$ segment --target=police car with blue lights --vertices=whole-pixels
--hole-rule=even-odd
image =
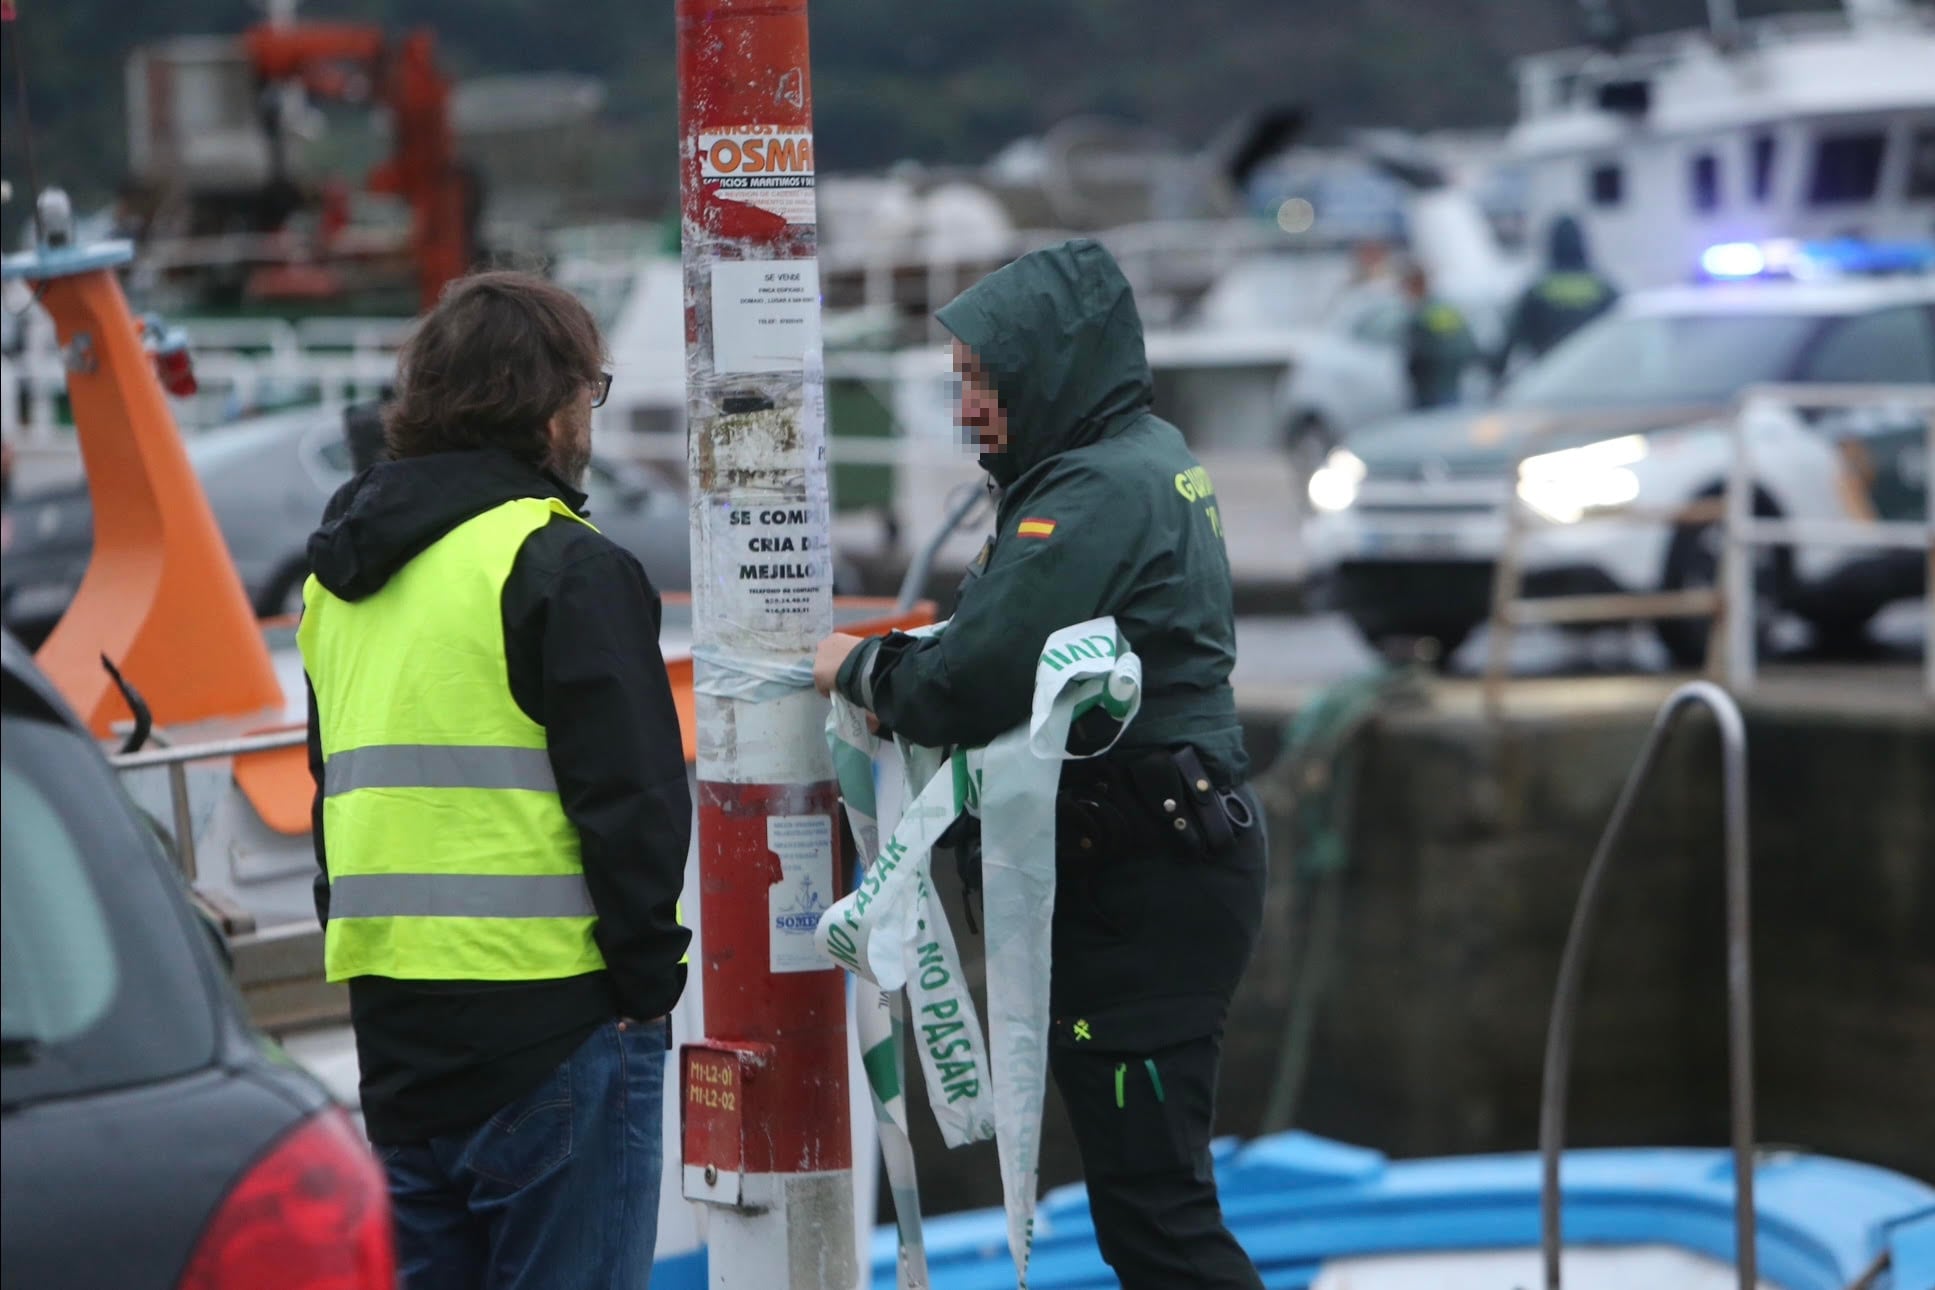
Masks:
[[[1716,582],[1722,544],[1719,524],[1613,523],[1622,509],[1653,513],[1723,494],[1733,452],[1732,407],[1742,389],[1763,383],[1916,386],[1935,393],[1935,246],[1776,243],[1719,245],[1706,251],[1696,283],[1635,293],[1513,378],[1492,406],[1442,409],[1368,426],[1331,454],[1308,483],[1313,512],[1305,542],[1334,602],[1372,644],[1433,637],[1445,658],[1488,616],[1495,565],[1505,542],[1508,504],[1521,505],[1530,521],[1520,548],[1526,596],[1683,590]],[[1746,426],[1758,515],[1795,519],[1927,520],[1928,500],[1927,407],[1884,401],[1854,409],[1783,408]],[[1795,613],[1827,637],[1857,636],[1888,603],[1927,595],[1926,552],[1798,545],[1756,549],[1755,584],[1761,610]],[[1709,620],[1676,618],[1655,627],[1674,662],[1691,666],[1705,657]]]

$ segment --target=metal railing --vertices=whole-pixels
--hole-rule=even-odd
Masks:
[[[1711,682],[1695,681],[1678,688],[1663,704],[1618,799],[1586,872],[1563,953],[1549,1023],[1543,1073],[1539,1139],[1541,1159],[1541,1235],[1545,1290],[1560,1290],[1563,1243],[1561,1173],[1574,1030],[1591,936],[1613,855],[1668,733],[1685,710],[1700,704],[1712,711],[1720,738],[1722,768],[1731,1139],[1735,1180],[1735,1263],[1740,1290],[1755,1290],[1757,1283],[1754,1192],[1755,1120],[1753,1062],[1750,887],[1745,726],[1738,706],[1729,695]]]
[[[164,735],[157,735],[158,746],[151,750],[115,755],[108,760],[116,771],[124,774],[146,769],[165,768],[168,775],[176,858],[187,881],[192,885],[199,876],[191,805],[186,774],[187,764],[301,746],[306,743],[307,725],[255,735],[180,745],[167,745]]]
[[[261,406],[310,399],[323,402],[368,399],[395,379],[396,352],[408,320],[342,317],[292,321],[277,319],[188,319],[184,323],[190,338],[198,393],[170,402],[178,424],[188,433],[213,428]],[[22,316],[23,342],[19,353],[0,359],[0,384],[8,394],[0,413],[9,439],[25,446],[43,447],[73,440],[73,426],[59,415],[58,404],[66,389],[66,366],[50,320],[37,308]]]
[[[253,1021],[271,1035],[348,1022],[347,988],[326,980],[323,955],[324,935],[322,928],[305,923],[256,928],[253,916],[195,885],[199,873],[185,768],[193,763],[303,746],[307,736],[307,725],[248,736],[175,745],[109,757],[118,773],[164,768],[169,776],[176,857],[195,901],[220,928],[235,982]]]
[[[1720,525],[1723,543],[1721,568],[1715,585],[1658,591],[1526,598],[1524,594],[1524,544],[1535,523],[1517,492],[1519,461],[1514,464],[1503,493],[1505,537],[1494,571],[1488,659],[1482,687],[1486,713],[1496,716],[1501,708],[1512,637],[1519,626],[1574,625],[1680,617],[1708,617],[1716,623],[1707,650],[1706,671],[1740,693],[1756,683],[1758,630],[1752,548],[1801,545],[1926,550],[1929,579],[1927,641],[1924,648],[1926,692],[1935,699],[1935,505],[1926,505],[1922,521],[1889,521],[1873,518],[1793,519],[1755,515],[1756,479],[1751,429],[1781,409],[1920,408],[1925,428],[1924,459],[1935,469],[1935,386],[1768,385],[1750,386],[1737,396],[1727,420],[1730,450],[1721,494],[1667,507],[1619,507],[1583,514],[1578,523],[1656,523],[1677,526]]]
[[[1721,580],[1725,634],[1722,674],[1737,691],[1751,686],[1756,679],[1757,661],[1752,549],[1758,546],[1802,545],[1919,550],[1925,551],[1927,623],[1924,646],[1924,689],[1928,697],[1935,700],[1935,497],[1927,479],[1935,467],[1935,387],[1762,385],[1743,391],[1732,426],[1733,450],[1726,492],[1725,544]],[[1821,410],[1876,407],[1920,409],[1924,425],[1923,465],[1924,512],[1921,522],[1872,519],[1800,520],[1755,515],[1751,424],[1783,408]]]

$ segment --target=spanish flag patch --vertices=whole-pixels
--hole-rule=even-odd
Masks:
[[[1019,537],[1044,539],[1052,536],[1056,528],[1056,520],[1041,518],[1024,518],[1019,524],[1017,532]]]

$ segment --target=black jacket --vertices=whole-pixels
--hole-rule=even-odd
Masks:
[[[659,647],[660,601],[635,557],[588,527],[560,516],[524,541],[502,593],[509,691],[522,711],[544,727],[564,811],[579,831],[586,879],[597,915],[594,935],[608,970],[572,978],[528,983],[402,981],[360,976],[349,983],[366,1124],[375,1142],[412,1142],[475,1126],[537,1085],[599,1025],[620,1014],[645,1020],[669,1013],[683,990],[688,933],[675,918],[690,837],[691,803],[678,719]],[[552,496],[583,512],[584,494],[501,453],[467,451],[379,464],[355,476],[331,501],[307,551],[321,585],[348,601],[366,597],[452,528],[509,500]],[[319,787],[313,809],[318,916],[328,918],[328,853]],[[322,758],[312,685],[308,759],[320,787]]]

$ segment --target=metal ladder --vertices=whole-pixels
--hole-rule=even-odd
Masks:
[[[1566,1125],[1568,1083],[1580,994],[1591,936],[1613,854],[1667,734],[1690,707],[1706,706],[1716,719],[1722,754],[1724,863],[1726,878],[1726,943],[1732,1153],[1735,1182],[1736,1269],[1740,1290],[1753,1290],[1758,1285],[1754,1196],[1755,1133],[1746,752],[1744,720],[1734,699],[1712,682],[1694,681],[1675,690],[1663,704],[1621,793],[1586,873],[1563,954],[1549,1023],[1543,1074],[1539,1140],[1541,1159],[1541,1236],[1545,1290],[1560,1290],[1562,1241],[1560,1169]]]

